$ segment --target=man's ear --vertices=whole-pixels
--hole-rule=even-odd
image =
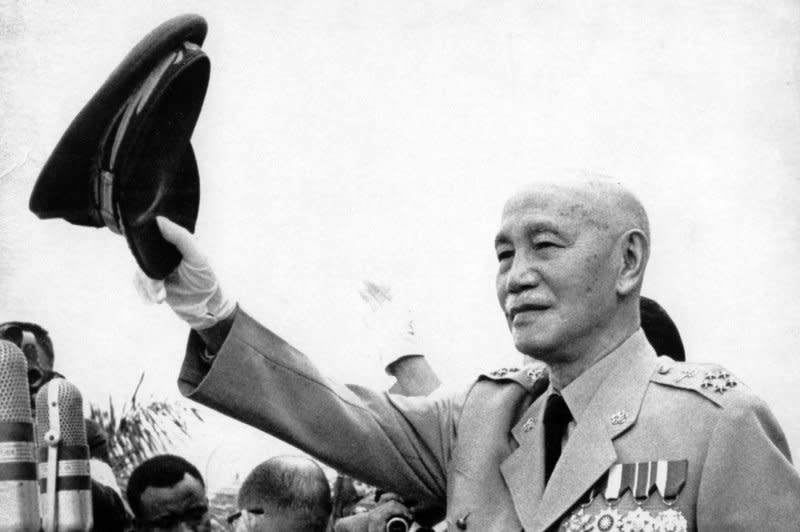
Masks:
[[[616,285],[617,294],[622,297],[627,296],[642,284],[645,269],[649,255],[649,242],[645,234],[640,229],[631,229],[626,232],[620,237],[619,244],[622,257],[618,279]]]

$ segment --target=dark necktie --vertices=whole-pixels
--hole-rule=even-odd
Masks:
[[[569,423],[572,419],[571,413],[562,396],[558,394],[552,394],[548,397],[544,414],[543,421],[545,433],[545,484],[547,484],[561,453],[561,445]]]

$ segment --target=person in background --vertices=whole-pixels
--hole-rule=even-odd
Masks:
[[[153,457],[139,464],[133,471],[127,485],[127,498],[135,517],[135,531],[140,532],[209,532],[213,529],[205,483],[197,468],[185,459],[175,455],[165,454]]]
[[[234,524],[236,532],[325,532],[328,528],[331,517],[332,507],[330,488],[327,478],[318,464],[308,458],[291,456],[278,456],[270,459],[258,465],[248,474],[239,491],[237,501],[239,510],[228,518],[229,523]]]
[[[86,436],[90,454],[90,469],[94,530],[105,532],[119,532],[127,530],[131,523],[131,516],[126,506],[111,466],[106,432],[98,423],[90,419],[85,419]],[[33,322],[10,321],[0,324],[0,338],[13,342],[22,350],[27,360],[29,389],[33,414],[35,415],[35,401],[38,391],[53,378],[64,376],[54,370],[55,354],[52,340],[47,330]]]

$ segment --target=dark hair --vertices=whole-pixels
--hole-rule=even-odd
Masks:
[[[52,341],[47,330],[35,323],[27,322],[10,321],[0,324],[0,330],[5,330],[12,327],[16,327],[23,331],[27,331],[32,333],[44,352],[45,361],[51,370],[54,364],[54,350]],[[42,364],[43,360],[38,362]]]
[[[682,362],[686,360],[684,347],[677,327],[664,308],[655,301],[641,295],[640,302],[641,326],[650,344],[659,355],[667,355],[677,361]]]
[[[196,467],[183,458],[175,455],[165,454],[148,459],[137,466],[133,471],[129,479],[126,491],[128,501],[135,516],[140,517],[142,512],[141,503],[141,495],[149,487],[163,488],[172,486],[178,483],[188,474],[197,479],[205,488],[205,483]]]
[[[332,509],[330,487],[322,468],[310,459],[299,457],[283,456],[270,459],[255,467],[248,475],[241,487],[238,496],[238,505],[240,509],[260,508],[269,511],[291,512],[296,519],[304,524],[303,530],[311,532],[322,532],[326,530]]]

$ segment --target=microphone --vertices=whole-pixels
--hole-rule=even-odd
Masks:
[[[75,385],[61,378],[55,378],[39,390],[36,397],[36,434],[38,446],[40,506],[44,532],[88,532],[92,526],[91,482],[89,461],[90,457],[83,414],[82,396]]]
[[[34,455],[34,434],[27,378],[27,362],[22,352],[15,344],[0,339],[0,531],[12,531],[39,532],[40,523],[36,482],[36,463]]]

